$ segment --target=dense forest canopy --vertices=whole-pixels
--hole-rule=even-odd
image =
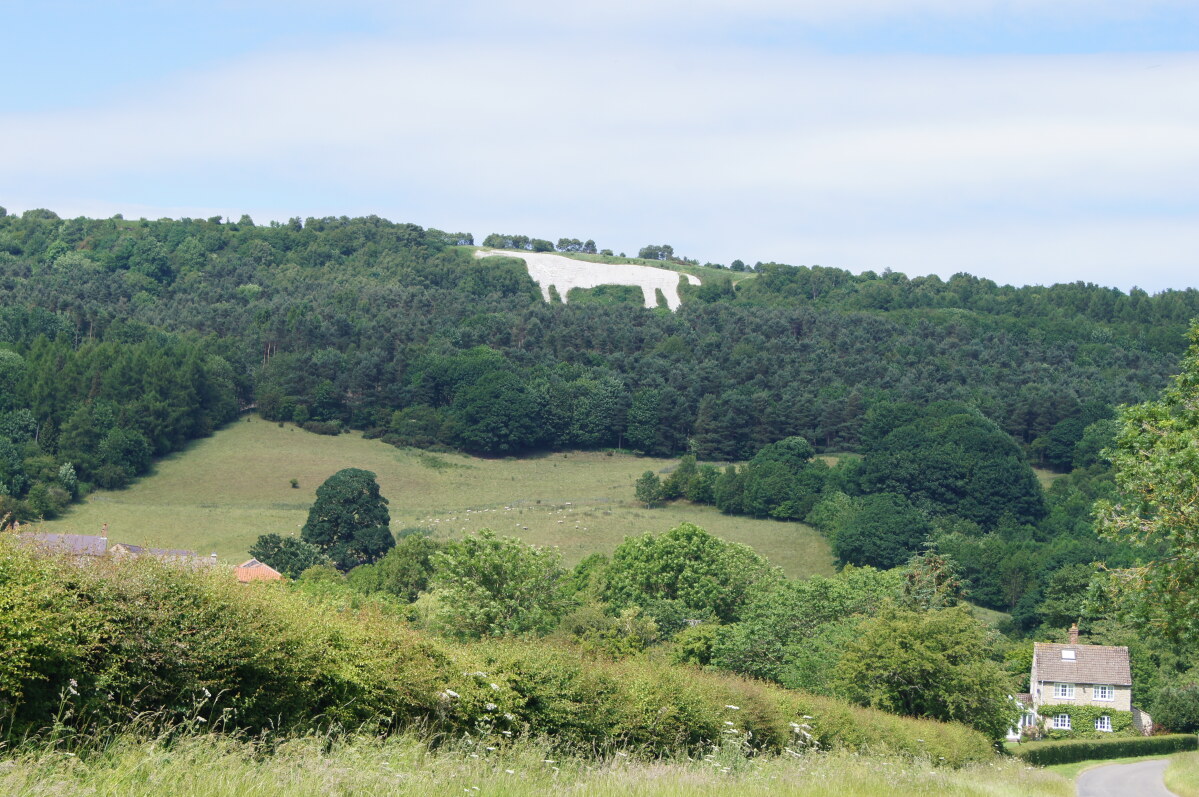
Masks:
[[[947,279],[764,264],[734,286],[721,271],[707,270],[703,287],[683,286],[684,306],[675,314],[616,302],[545,303],[520,260],[471,258],[470,233],[447,233],[376,218],[312,218],[258,226],[250,219],[62,219],[49,210],[0,215],[0,424],[7,453],[5,493],[23,515],[52,514],[63,499],[58,469],[70,463],[79,480],[115,487],[145,470],[148,455],[161,455],[229,420],[239,405],[328,432],[350,425],[397,443],[444,444],[483,454],[619,445],[654,454],[692,452],[706,460],[742,460],[785,436],[802,436],[823,451],[860,448],[868,410],[897,402],[959,401],[977,410],[1016,440],[1035,461],[1069,470],[1075,446],[1106,407],[1145,399],[1162,386],[1182,351],[1186,321],[1199,314],[1199,290],[1170,291],[1154,296],[1084,284],[1013,288],[963,274]]]

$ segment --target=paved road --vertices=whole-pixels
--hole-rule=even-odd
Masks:
[[[1164,759],[1124,764],[1106,765],[1089,770],[1080,775],[1077,780],[1077,797],[1175,797],[1174,793],[1166,789],[1163,782],[1163,776],[1169,762]]]

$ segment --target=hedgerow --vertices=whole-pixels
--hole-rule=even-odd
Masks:
[[[283,582],[241,585],[223,568],[186,569],[150,560],[102,561],[86,565],[32,556],[0,537],[0,642],[21,655],[0,656],[0,735],[36,732],[57,722],[84,731],[100,727],[118,729],[130,723],[203,723],[208,727],[255,732],[301,732],[322,728],[420,729],[432,739],[471,738],[501,745],[517,737],[541,737],[565,751],[636,750],[648,757],[733,743],[747,753],[807,749],[840,749],[917,754],[954,765],[990,758],[992,751],[984,736],[964,726],[903,718],[740,678],[638,658],[617,662],[586,659],[577,650],[528,640],[454,644],[411,629],[395,608],[365,601],[355,607],[322,602]]]
[[[1046,766],[1088,760],[1097,760],[1173,753],[1199,749],[1199,736],[1192,734],[1175,734],[1161,736],[1098,739],[1092,740],[1067,740],[1030,743],[1015,750],[1014,754],[1032,765]]]

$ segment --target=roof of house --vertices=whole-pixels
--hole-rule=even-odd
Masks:
[[[1123,686],[1132,686],[1128,647],[1093,645],[1049,643],[1034,643],[1034,666],[1039,682],[1054,682],[1105,684]],[[1063,652],[1073,652],[1073,657],[1063,656]]]
[[[282,574],[269,566],[253,558],[243,563],[235,568],[238,581],[244,583],[256,580],[268,580],[283,579]]]
[[[103,536],[31,532],[18,533],[18,540],[31,543],[42,548],[75,555],[104,556],[108,547],[108,538]]]
[[[215,555],[211,557],[198,555],[195,551],[184,549],[174,549],[156,548],[125,543],[115,543],[109,551],[114,554],[124,554],[136,556],[151,556],[165,561],[184,562],[191,564],[209,565],[215,563]]]

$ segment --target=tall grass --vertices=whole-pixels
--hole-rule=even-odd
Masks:
[[[361,795],[522,795],[533,794],[638,795],[671,797],[704,794],[768,795],[787,794],[850,797],[887,794],[1006,797],[1065,797],[1074,791],[1067,779],[1005,759],[954,770],[935,767],[920,758],[864,756],[846,753],[804,754],[745,758],[738,751],[716,748],[703,755],[645,761],[618,753],[600,758],[561,757],[549,745],[533,740],[497,745],[454,743],[433,749],[411,733],[389,737],[306,735],[271,744],[221,734],[187,734],[171,740],[122,736],[95,750],[75,752],[31,746],[0,760],[0,793],[32,797],[84,794],[129,796],[237,797]]]
[[[1199,797],[1199,751],[1176,756],[1172,760],[1165,774],[1165,783],[1168,789],[1181,797]]]

